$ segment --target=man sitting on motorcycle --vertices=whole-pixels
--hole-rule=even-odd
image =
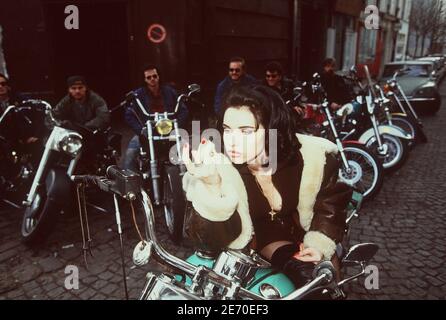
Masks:
[[[134,91],[137,97],[141,102],[143,106],[148,113],[155,113],[174,112],[177,103],[178,95],[175,89],[167,84],[163,84],[162,81],[159,67],[152,65],[146,65],[143,71],[146,85]],[[128,146],[123,165],[124,169],[128,169],[138,172],[137,158],[140,147],[140,138],[144,139],[142,131],[148,118],[140,112],[138,107],[133,100],[130,105],[126,110],[125,115],[125,119],[127,123],[131,128],[135,134]],[[179,108],[177,118],[179,127],[184,127],[188,117],[188,111],[186,106],[182,103]]]
[[[35,143],[37,142],[42,131],[40,124],[35,124],[32,119],[30,123],[28,120],[20,119],[18,115],[14,115],[14,119],[5,119],[0,130],[0,135],[1,135],[7,138],[11,141],[13,140],[25,145],[35,147]],[[19,106],[22,101],[25,100],[25,96],[13,91],[9,83],[9,79],[4,74],[0,74],[0,116],[5,112],[8,107],[12,105]]]
[[[321,83],[326,92],[328,101],[332,102],[330,106],[333,111],[340,109],[344,105],[352,101],[349,92],[344,81],[341,76],[337,75],[335,72],[336,64],[336,60],[332,58],[328,58],[324,60],[322,67],[323,69],[321,75]]]
[[[93,131],[106,129],[110,123],[110,114],[105,100],[96,93],[88,88],[86,80],[83,76],[72,76],[67,79],[68,93],[55,107],[53,113],[55,118],[62,121],[62,125],[79,125],[87,128]]]
[[[294,95],[293,88],[294,90],[294,84],[292,80],[285,77],[282,65],[278,61],[274,61],[267,64],[265,68],[265,79],[264,84],[276,91],[280,94],[285,101],[288,101],[292,99]],[[297,117],[300,120],[304,116],[305,112],[302,107],[297,105],[292,107],[296,111]]]
[[[6,110],[8,106],[14,104],[13,98],[12,100],[10,94],[11,92],[11,87],[9,86],[9,82],[7,77],[5,75],[1,74],[0,75],[0,116]]]

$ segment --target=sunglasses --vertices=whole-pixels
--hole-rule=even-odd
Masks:
[[[234,69],[230,68],[229,71],[232,73],[240,73],[241,71],[241,69],[239,68]]]
[[[159,76],[157,75],[153,75],[151,76],[147,76],[146,79],[149,80],[154,79],[155,80],[159,78]]]
[[[0,82],[0,86],[5,86],[5,87],[9,84],[6,82]]]
[[[275,79],[280,75],[274,74],[276,75],[266,74],[266,78],[269,79]]]

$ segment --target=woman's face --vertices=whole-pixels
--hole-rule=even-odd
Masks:
[[[257,126],[256,120],[253,114],[248,107],[242,107],[240,108],[228,108],[224,114],[223,125],[224,132],[223,137],[226,153],[234,164],[251,164],[265,151],[265,128],[261,125]]]

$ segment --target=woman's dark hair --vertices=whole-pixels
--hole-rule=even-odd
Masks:
[[[301,146],[297,137],[297,124],[292,114],[292,110],[287,106],[279,93],[263,85],[254,85],[254,86],[235,87],[226,97],[223,103],[223,111],[221,115],[220,126],[223,131],[223,121],[225,112],[230,108],[237,108],[248,107],[255,117],[257,124],[257,129],[262,125],[266,130],[266,151],[268,155],[270,154],[269,143],[269,129],[277,129],[277,160],[280,162],[289,160],[294,158]]]

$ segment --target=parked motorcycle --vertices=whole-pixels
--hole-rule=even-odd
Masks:
[[[170,236],[173,241],[177,243],[181,241],[183,235],[184,215],[186,207],[186,201],[182,186],[181,178],[185,172],[185,168],[176,157],[181,154],[180,146],[181,144],[181,137],[178,124],[176,117],[181,103],[186,103],[191,99],[193,94],[198,93],[201,89],[198,84],[193,84],[188,87],[189,92],[178,97],[175,111],[171,113],[148,113],[140,101],[134,93],[130,93],[127,97],[127,101],[136,103],[139,111],[147,117],[147,121],[140,139],[141,146],[139,157],[139,172],[141,172],[145,185],[150,191],[153,198],[155,206],[162,206],[164,211],[167,228]],[[177,155],[173,156],[168,153],[173,146],[176,147]]]
[[[21,202],[32,180],[37,165],[36,158],[41,150],[41,144],[38,140],[31,143],[26,142],[28,139],[37,135],[44,135],[43,125],[41,125],[45,117],[46,105],[45,101],[33,100],[27,100],[18,105],[13,105],[8,107],[0,117],[0,164],[0,200],[9,205],[15,208],[21,208]]]
[[[305,106],[307,116],[307,120],[313,120],[311,125],[308,121],[309,125],[317,126],[317,131],[314,126],[308,133],[320,136],[332,141],[337,144],[342,165],[339,174],[340,179],[345,183],[352,186],[356,190],[363,194],[364,200],[368,200],[374,197],[378,193],[382,186],[384,178],[384,172],[381,161],[360,142],[352,140],[341,141],[338,130],[341,128],[346,116],[353,112],[354,107],[351,103],[346,105],[333,114],[329,106],[326,94],[319,80],[319,75],[315,74],[313,83],[311,85],[311,96],[315,99],[314,103],[308,103],[308,97],[303,98],[305,102],[299,101],[303,95],[304,88],[296,88],[294,102],[301,105]]]
[[[359,88],[359,94],[355,100],[359,108],[353,112],[347,117],[341,130],[340,135],[342,140],[356,140],[362,143],[377,156],[381,160],[386,171],[395,171],[400,168],[407,161],[409,154],[409,143],[413,140],[412,136],[396,126],[387,124],[381,124],[378,118],[383,101],[376,93],[367,66],[365,66],[367,78],[367,85],[362,85],[357,76],[355,68],[351,73],[355,80]]]
[[[384,94],[386,98],[390,100],[389,108],[392,113],[392,123],[393,123],[402,128],[412,135],[417,142],[426,143],[428,140],[423,129],[423,123],[415,111],[403,90],[397,80],[398,72],[396,72],[392,79],[388,80],[384,86],[382,94]]]
[[[158,262],[172,270],[173,274],[149,272],[146,277],[146,282],[139,300],[300,300],[316,292],[327,298],[336,299],[345,299],[346,295],[342,288],[348,283],[364,275],[366,266],[376,253],[378,249],[377,245],[369,243],[355,245],[346,253],[341,253],[342,267],[357,267],[361,270],[356,274],[340,281],[336,280],[336,272],[331,262],[326,261],[315,266],[312,278],[302,288],[296,288],[289,278],[282,273],[272,269],[271,265],[252,250],[226,250],[215,256],[209,256],[202,252],[197,252],[186,260],[181,259],[172,255],[166,251],[156,237],[154,209],[150,198],[142,186],[142,181],[138,181],[139,176],[127,171],[120,171],[112,168],[107,171],[107,177],[83,176],[73,176],[71,180],[81,182],[93,182],[103,190],[114,194],[116,207],[117,222],[120,218],[117,197],[130,201],[131,207],[141,208],[145,218],[146,236],[136,247],[133,256],[134,263],[139,266],[146,265],[152,256],[156,256]]]
[[[110,129],[103,131],[92,131],[85,127],[73,124],[65,125],[54,118],[49,104],[47,104],[47,111],[49,119],[54,126],[49,137],[46,142],[44,151],[29,191],[23,204],[25,208],[22,223],[21,232],[23,240],[26,244],[33,245],[41,243],[51,232],[61,211],[68,212],[73,208],[75,194],[70,177],[76,173],[86,173],[103,174],[108,166],[116,164],[121,148],[121,135],[110,134]]]

